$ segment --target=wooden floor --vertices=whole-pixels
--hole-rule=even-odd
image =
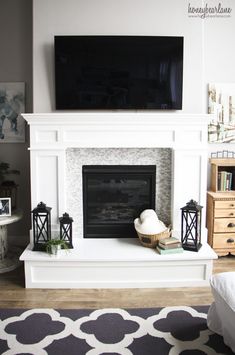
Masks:
[[[51,289],[24,289],[24,271],[22,266],[18,269],[8,273],[0,274],[0,308],[69,308],[111,308],[109,307],[128,308],[157,307],[179,305],[209,305],[214,300],[209,287],[185,288],[169,288],[147,289],[84,289],[80,290],[72,289],[61,289],[57,290]],[[214,261],[214,273],[230,271],[235,271],[235,256],[226,256]]]

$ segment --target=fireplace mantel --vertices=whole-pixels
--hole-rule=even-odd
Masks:
[[[30,134],[31,142],[30,149],[54,149],[52,148],[64,149],[71,147],[108,147],[112,148],[119,147],[167,147],[189,149],[201,147],[205,148],[207,143],[207,127],[209,120],[209,115],[205,114],[168,114],[132,112],[128,113],[105,112],[83,113],[48,113],[22,114],[30,126]]]
[[[32,209],[41,201],[52,207],[52,231],[56,232],[59,228],[58,219],[68,208],[66,193],[66,175],[67,169],[66,150],[70,148],[172,148],[172,194],[171,213],[173,230],[176,235],[180,236],[181,213],[180,208],[191,199],[195,200],[201,205],[206,207],[207,172],[207,126],[210,118],[206,114],[157,113],[151,112],[108,112],[46,113],[22,114],[30,126],[31,195]],[[84,240],[82,235],[74,231],[75,245],[82,246],[82,254],[86,256],[85,260],[79,258],[79,252],[73,251],[71,260],[67,255],[60,260],[49,260],[46,256],[31,251],[32,243],[32,232],[30,237],[31,243],[20,258],[25,261],[26,283],[27,287],[87,287],[128,287],[155,287],[164,285],[168,287],[172,284],[172,273],[178,268],[178,278],[174,284],[181,286],[207,284],[212,270],[212,260],[217,257],[207,244],[207,232],[205,227],[205,220],[206,208],[204,207],[202,215],[202,224],[203,228],[202,239],[202,250],[192,256],[189,252],[185,252],[183,257],[177,256],[157,257],[156,262],[148,254],[155,251],[142,250],[140,254],[138,243],[133,250],[138,250],[137,254],[131,252],[128,260],[119,260],[117,255],[122,253],[121,249],[117,252],[114,263],[105,256],[110,254],[108,249],[112,242],[108,242],[101,261],[93,260],[89,253],[91,242]],[[158,269],[162,262],[166,262],[168,272],[164,270],[165,280],[158,281]],[[126,275],[126,267],[133,274],[137,266],[140,274],[133,282]],[[112,272],[112,277],[105,272],[108,267]],[[144,273],[149,270],[150,280]],[[67,271],[59,273],[65,266]],[[69,274],[71,278],[71,282],[66,280]],[[118,243],[118,247],[123,248],[122,243]],[[144,263],[142,266],[143,259],[140,255],[144,255]],[[97,277],[97,267],[100,271]],[[99,243],[106,243],[103,239]]]
[[[42,201],[52,208],[52,226],[54,230],[58,229],[58,218],[67,210],[66,187],[66,149],[73,148],[172,148],[173,152],[172,201],[172,224],[175,231],[180,231],[180,208],[192,198],[199,202],[202,206],[206,206],[207,164],[207,127],[209,119],[207,114],[185,114],[133,112],[129,113],[119,112],[89,112],[69,113],[48,113],[22,114],[30,126],[31,175],[31,196],[32,208]],[[205,207],[202,216],[202,225],[205,226]]]

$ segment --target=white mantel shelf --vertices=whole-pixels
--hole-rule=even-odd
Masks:
[[[100,124],[107,123],[106,119],[111,120],[111,124],[115,123],[118,125],[126,124],[135,122],[141,124],[139,125],[144,125],[146,121],[155,125],[164,124],[170,124],[171,121],[177,121],[179,123],[188,125],[188,123],[190,120],[194,123],[202,123],[202,121],[207,124],[208,124],[211,119],[211,115],[207,114],[179,113],[181,112],[175,113],[164,112],[158,113],[154,112],[138,111],[135,112],[131,111],[95,111],[91,112],[87,111],[70,112],[68,113],[67,111],[63,112],[59,112],[45,113],[24,113],[23,116],[27,122],[31,125],[36,124],[45,125],[49,125],[52,123],[65,125],[66,123],[71,124],[81,124],[85,125],[93,122]],[[205,121],[205,117],[207,117],[208,121]]]
[[[96,149],[105,148],[172,148],[171,224],[174,232],[180,235],[181,217],[181,209],[189,200],[194,199],[202,206],[206,206],[207,174],[207,129],[210,115],[204,114],[191,114],[176,112],[151,112],[141,111],[135,112],[127,111],[123,112],[119,111],[91,112],[86,111],[73,113],[66,112],[23,114],[30,127],[31,198],[31,205],[33,209],[41,200],[52,208],[52,231],[57,232],[59,228],[58,219],[65,211],[70,213],[67,195],[67,163],[66,150],[76,148],[92,148]],[[128,241],[104,241],[100,239],[96,241],[83,240],[82,234],[74,230],[75,249],[68,254],[55,260],[46,255],[31,251],[29,246],[22,255],[21,259],[25,264],[26,287],[82,288],[87,287],[159,287],[207,285],[212,271],[212,263],[216,256],[212,249],[207,245],[207,232],[205,228],[205,220],[206,208],[202,208],[202,221],[203,231],[202,240],[203,248],[197,253],[187,252],[177,255],[159,256],[152,250],[138,246]],[[30,235],[31,246],[33,242],[31,230]]]
[[[30,134],[31,140],[30,151],[39,148],[43,150],[54,149],[62,150],[68,147],[107,147],[111,148],[120,147],[155,147],[176,147],[185,149],[185,145],[191,146],[191,148],[195,148],[207,143],[207,127],[209,120],[209,115],[205,114],[182,114],[160,113],[132,112],[128,113],[107,111],[91,113],[87,112],[71,113],[47,113],[23,114],[23,116],[30,126]],[[102,134],[102,139],[98,136]]]

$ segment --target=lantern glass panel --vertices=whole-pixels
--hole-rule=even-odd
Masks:
[[[41,215],[43,214],[36,216],[34,216],[35,225],[36,225],[35,231],[36,229],[36,237],[38,242],[40,241],[44,241],[46,242],[48,238],[48,222],[47,215]]]
[[[61,239],[67,240],[69,235],[70,235],[70,231],[71,227],[69,224],[63,224],[61,227]]]

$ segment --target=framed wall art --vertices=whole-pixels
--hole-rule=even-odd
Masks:
[[[235,83],[210,83],[208,86],[208,113],[213,114],[208,127],[208,139],[209,143],[235,143]]]
[[[9,216],[11,216],[11,198],[9,198],[3,197],[5,198],[0,198],[0,217]]]
[[[0,143],[21,143],[25,142],[25,121],[21,115],[21,113],[25,112],[25,82],[0,82]]]

